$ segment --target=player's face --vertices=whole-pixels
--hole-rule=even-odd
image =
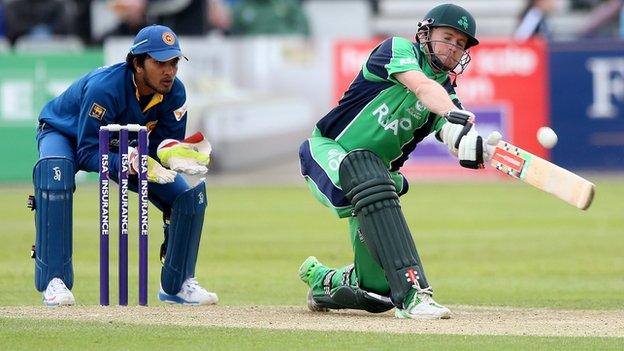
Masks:
[[[151,94],[156,92],[162,94],[168,93],[171,89],[177,73],[179,58],[174,58],[168,61],[163,62],[155,60],[149,56],[145,59],[143,67],[137,67],[136,71],[135,80],[141,94],[144,95]]]
[[[433,53],[443,65],[445,70],[452,70],[457,66],[465,52],[465,47],[467,43],[467,36],[463,33],[453,28],[447,27],[437,27],[432,29],[430,39]]]

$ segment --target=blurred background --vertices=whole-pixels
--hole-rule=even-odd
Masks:
[[[0,0],[0,150],[6,150],[0,174],[1,183],[30,182],[32,167],[37,158],[35,127],[38,114],[44,103],[64,90],[72,81],[96,67],[123,61],[134,35],[143,26],[154,22],[170,26],[181,38],[181,47],[190,61],[180,63],[179,76],[187,87],[189,110],[188,134],[201,130],[213,144],[214,154],[210,176],[241,180],[260,179],[267,181],[298,180],[297,146],[309,135],[315,122],[331,109],[354,77],[370,50],[388,36],[414,37],[418,22],[432,6],[449,1],[383,0],[179,0]],[[452,0],[475,15],[480,45],[471,50],[472,62],[458,80],[458,92],[466,108],[475,111],[481,135],[498,128],[506,139],[562,166],[583,173],[617,175],[624,170],[624,23],[623,0]],[[427,138],[406,164],[405,173],[412,178],[455,177],[466,174],[448,154],[444,145]],[[544,150],[534,137],[538,127],[549,125],[559,134],[559,142],[552,150]]]

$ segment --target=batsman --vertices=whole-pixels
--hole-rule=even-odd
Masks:
[[[301,171],[313,195],[339,217],[348,219],[354,258],[353,264],[339,268],[327,267],[310,255],[299,268],[299,278],[309,286],[308,307],[313,311],[327,311],[331,309],[358,309],[378,313],[394,309],[397,318],[423,319],[451,318],[450,310],[432,299],[433,292],[401,208],[399,197],[408,191],[408,181],[399,171],[409,155],[426,136],[433,133],[459,161],[460,166],[479,170],[490,157],[492,147],[501,135],[494,131],[486,141],[475,131],[475,115],[463,108],[454,90],[456,77],[465,70],[470,60],[469,49],[477,45],[475,19],[464,8],[451,4],[443,4],[432,8],[418,24],[415,42],[398,37],[387,38],[373,50],[357,75],[334,109],[317,122],[312,134],[300,147]],[[448,208],[430,210],[454,212],[451,198]]]
[[[150,183],[148,195],[150,202],[162,211],[164,222],[164,241],[161,247],[161,286],[158,296],[160,300],[169,303],[198,305],[218,303],[217,295],[204,289],[195,278],[195,270],[206,205],[206,189],[203,181],[192,188],[179,173],[205,174],[210,158],[208,144],[199,133],[185,139],[187,116],[185,85],[176,77],[180,58],[184,58],[176,35],[170,28],[159,25],[151,25],[138,32],[124,62],[96,69],[77,80],[59,96],[47,103],[40,113],[37,140],[40,157],[33,170],[34,195],[29,203],[35,212],[36,239],[33,254],[35,261],[35,288],[42,293],[44,306],[72,305],[76,302],[71,290],[74,282],[72,259],[72,214],[75,173],[80,170],[98,172],[99,163],[98,132],[100,127],[109,124],[135,124],[146,126],[148,131],[148,179]],[[137,192],[137,149],[130,152],[130,190]],[[119,153],[111,152],[109,162],[111,179],[118,181]],[[113,150],[118,139],[113,135],[111,145]],[[136,138],[136,133],[130,133],[131,140]]]

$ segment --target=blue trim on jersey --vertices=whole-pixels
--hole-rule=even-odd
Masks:
[[[376,97],[382,91],[394,85],[392,82],[372,82],[364,79],[362,71],[360,71],[356,78],[339,102],[339,104],[320,120],[317,122],[316,126],[324,137],[335,139],[351,122],[362,110],[366,105]]]
[[[448,94],[449,96],[452,95],[456,94],[455,90],[454,89],[454,85],[451,80],[452,79],[448,78],[441,84]],[[452,100],[457,107],[462,109],[461,104],[457,98],[456,98]]]
[[[352,205],[346,198],[344,193],[341,188],[336,187],[320,165],[316,162],[311,153],[309,140],[306,140],[300,147],[299,152],[300,158],[301,172],[304,177],[308,177],[316,184],[318,188],[328,199],[334,207],[346,207]]]
[[[401,196],[405,194],[409,191],[409,183],[405,176],[403,176],[402,179],[402,183],[403,183],[401,191],[398,194],[398,196]]]
[[[402,147],[402,155],[391,163],[390,167],[390,171],[398,171],[409,157],[416,147],[429,133],[435,120],[435,114],[430,113],[425,124],[419,129],[414,131],[414,139],[413,139]],[[441,84],[448,94],[452,95],[456,94],[453,83],[450,78],[448,78]],[[426,59],[420,50],[415,50],[420,65],[422,68],[426,64]],[[451,101],[459,108],[463,109],[459,99],[456,98]]]
[[[363,109],[368,103],[378,96],[380,92],[397,84],[391,81],[377,82],[370,81],[365,79],[361,70],[335,108],[317,122],[316,126],[323,137],[335,140]],[[390,37],[373,50],[366,63],[366,67],[369,72],[383,79],[388,79],[388,73],[385,67],[390,61],[392,57],[392,47],[393,41]],[[389,171],[396,171],[402,166],[416,146],[420,142],[429,134],[435,120],[435,114],[430,114],[425,124],[419,129],[414,131],[414,138],[402,147],[402,155],[391,163]],[[414,43],[414,51],[419,63],[420,67],[428,66],[427,59],[418,46]],[[441,85],[449,95],[455,95],[454,83],[448,76]],[[462,108],[461,104],[456,97],[453,101],[458,108]]]
[[[424,125],[420,128],[414,131],[414,138],[409,142],[402,147],[401,150],[402,153],[400,157],[391,162],[390,167],[390,171],[397,171],[403,166],[404,162],[408,159],[411,152],[415,149],[417,144],[423,140],[429,133],[435,120],[435,117],[433,113],[430,113]]]
[[[392,48],[393,46],[393,42],[392,38],[390,38],[381,43],[379,46],[372,51],[366,63],[366,67],[369,72],[383,79],[387,79],[389,78],[387,69],[384,67],[391,62],[393,54]]]

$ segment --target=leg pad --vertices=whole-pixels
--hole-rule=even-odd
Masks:
[[[402,212],[394,184],[386,167],[378,156],[367,150],[356,150],[347,154],[341,163],[339,171],[342,187],[347,197],[352,203],[354,207],[353,215],[357,217],[360,223],[362,236],[370,252],[384,270],[391,292],[391,299],[396,306],[401,307],[403,302],[411,288],[415,285],[425,289],[428,285],[413,239]]]
[[[34,257],[35,261],[35,286],[38,291],[45,290],[49,281],[56,277],[61,279],[70,290],[73,284],[72,249],[72,213],[74,182],[74,164],[70,159],[63,157],[47,157],[39,160],[36,164],[33,171],[33,180],[35,195],[29,206],[35,211],[35,222],[36,232]]]
[[[178,293],[182,284],[186,279],[194,276],[196,263],[203,225],[205,209],[207,204],[207,199],[205,187],[205,182],[201,183],[179,195],[173,203],[170,224],[168,228],[168,233],[167,244],[163,267],[161,273],[161,282],[163,290],[168,294],[174,295]]]

